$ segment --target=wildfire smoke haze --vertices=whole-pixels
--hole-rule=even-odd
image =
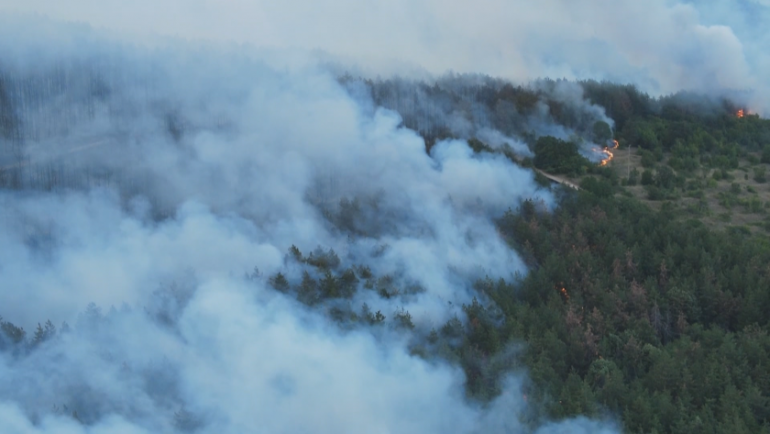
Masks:
[[[526,154],[526,144],[494,129],[487,112],[471,105],[472,123],[439,98],[419,93],[420,86],[404,85],[413,99],[404,101],[397,89],[369,87],[362,81],[343,83],[327,66],[277,67],[250,52],[210,50],[175,44],[162,50],[126,46],[45,23],[45,31],[31,31],[11,49],[0,44],[0,102],[3,106],[0,207],[0,281],[25,291],[0,290],[3,320],[31,330],[41,321],[40,339],[56,334],[29,353],[3,353],[0,362],[0,432],[72,433],[152,432],[243,433],[259,427],[268,432],[525,432],[519,418],[528,411],[520,392],[525,373],[511,370],[495,380],[501,392],[483,406],[466,398],[464,370],[434,354],[413,356],[410,346],[422,343],[436,325],[467,320],[462,307],[480,301],[496,309],[472,284],[485,277],[512,280],[528,271],[522,259],[499,234],[494,219],[530,200],[545,214],[554,208],[553,193],[536,183],[534,174],[500,153],[476,152],[466,139],[437,139],[427,154],[425,140],[394,111],[375,103],[377,97],[415,109],[415,120],[428,132],[449,128],[458,136],[478,134],[498,149]],[[579,418],[544,424],[541,433],[571,430],[614,432],[613,423]],[[575,85],[562,84],[562,97],[590,124],[604,112],[574,94]],[[530,130],[548,133],[559,127],[544,114],[517,117]],[[440,84],[461,92],[475,87],[473,78],[450,78]],[[40,52],[36,47],[59,45],[61,49]],[[339,408],[356,408],[354,413],[340,415]]]
[[[480,356],[472,361],[485,376],[489,365],[503,373],[483,380],[494,390],[482,403],[468,397],[466,372],[430,343],[431,331],[447,326],[448,346],[460,340],[451,328],[469,326],[464,306],[483,305],[497,325],[497,306],[473,284],[483,278],[514,283],[530,269],[495,224],[505,212],[535,202],[538,214],[552,212],[559,196],[519,162],[533,155],[530,143],[543,136],[606,145],[611,134],[591,135],[597,120],[615,128],[605,109],[584,96],[581,78],[635,84],[655,96],[686,89],[718,96],[750,86],[752,93],[739,103],[764,111],[768,59],[764,45],[702,17],[699,6],[660,0],[647,2],[482,0],[477,2],[395,1],[363,6],[354,1],[104,1],[0,0],[0,301],[2,321],[40,332],[22,350],[0,332],[0,432],[97,434],[299,432],[330,433],[616,433],[613,421],[575,418],[529,421],[530,405],[520,398],[527,375],[514,360],[516,346],[503,348],[504,358]],[[594,150],[599,166],[611,162],[619,143]],[[549,295],[571,300],[565,286]]]

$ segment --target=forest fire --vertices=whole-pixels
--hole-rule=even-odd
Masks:
[[[569,301],[569,295],[566,289],[567,288],[562,287],[559,291],[565,298],[565,300]]]
[[[746,113],[745,113],[744,109],[739,109],[736,113],[736,117],[740,118],[744,117]]]
[[[599,164],[601,166],[605,166],[614,158],[614,154],[612,151],[618,148],[619,144],[617,140],[613,140],[613,147],[605,146],[603,150],[599,151],[596,147],[593,152],[603,153],[606,157],[602,159]]]

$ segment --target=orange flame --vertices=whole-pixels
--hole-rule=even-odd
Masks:
[[[604,149],[600,151],[596,148],[593,149],[594,152],[605,154],[605,158],[600,161],[599,166],[605,166],[614,158],[614,154],[612,151],[618,148],[619,144],[617,140],[613,140],[613,147],[604,147]]]
[[[737,117],[740,118],[744,117],[745,113],[744,109],[739,109],[736,114]]]
[[[567,288],[562,287],[560,290],[561,294],[562,294],[568,302],[569,299],[569,295],[566,289]]]

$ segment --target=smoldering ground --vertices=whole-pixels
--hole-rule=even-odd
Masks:
[[[251,432],[477,432],[533,429],[518,420],[527,410],[520,391],[521,372],[500,383],[502,394],[486,406],[466,399],[462,370],[436,356],[412,354],[409,326],[426,333],[454,316],[463,317],[461,306],[478,296],[471,283],[482,276],[511,279],[527,270],[497,232],[491,219],[531,198],[545,210],[553,206],[552,193],[537,186],[532,174],[498,153],[473,151],[465,140],[439,140],[427,155],[423,138],[403,125],[401,116],[351,92],[326,70],[310,63],[294,68],[278,69],[248,54],[179,46],[145,48],[106,41],[87,30],[44,23],[44,32],[30,32],[2,53],[4,190],[0,193],[0,269],[3,334],[0,367],[0,419],[4,432]],[[581,419],[543,426],[541,432],[612,430],[605,425]],[[340,287],[323,297],[323,279],[346,269],[355,274],[348,294]],[[309,274],[313,298],[294,300]],[[514,139],[485,125],[487,133],[502,142]],[[287,279],[285,291],[276,290],[278,272]],[[367,289],[367,273],[381,277]],[[333,312],[343,312],[342,325]]]

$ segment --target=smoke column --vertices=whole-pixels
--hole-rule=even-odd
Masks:
[[[519,420],[528,412],[519,389],[524,373],[514,371],[501,384],[502,394],[486,405],[466,399],[462,370],[441,358],[411,354],[413,339],[454,317],[464,318],[460,306],[478,296],[471,283],[480,277],[514,279],[528,270],[497,233],[492,218],[530,198],[545,212],[555,205],[551,192],[535,185],[532,174],[498,153],[475,153],[464,139],[440,140],[426,153],[424,140],[396,113],[345,87],[329,70],[314,63],[266,59],[242,49],[217,49],[177,43],[148,47],[112,40],[87,27],[30,19],[9,27],[0,54],[0,101],[2,105],[2,190],[0,194],[0,302],[5,328],[0,347],[0,431],[13,433],[287,432],[475,433],[531,430]],[[309,279],[322,283],[324,276],[312,262],[325,261],[332,270],[349,268],[356,276],[346,296],[306,302],[293,296]],[[584,419],[542,425],[537,432],[613,432],[612,426]],[[334,311],[350,317],[365,307],[386,317],[381,327],[335,319]],[[365,287],[366,272],[379,277],[387,296]],[[486,134],[502,142],[515,140],[485,124]],[[275,290],[278,272],[287,279],[290,293]],[[14,339],[15,327],[28,331],[25,340]],[[398,326],[409,322],[414,332]]]

